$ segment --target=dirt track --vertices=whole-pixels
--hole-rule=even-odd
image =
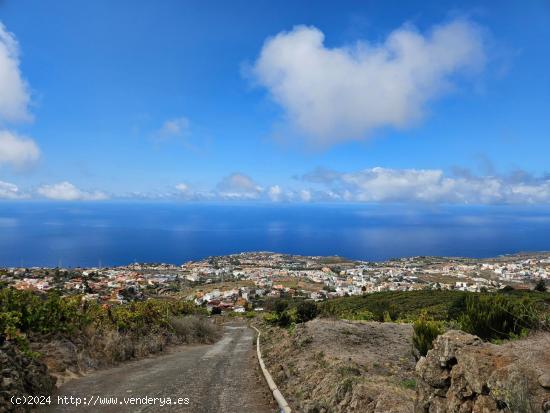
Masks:
[[[242,324],[236,323],[225,326],[224,337],[214,345],[185,346],[174,349],[168,354],[137,361],[126,363],[118,367],[97,372],[64,384],[52,398],[52,405],[46,409],[38,410],[45,412],[204,412],[231,412],[264,413],[277,411],[269,391],[258,370],[253,343],[254,332]],[[151,399],[147,405],[139,404],[125,404],[125,399],[132,398],[169,398],[173,401],[188,398],[190,403],[160,407],[160,399],[153,405]],[[69,405],[57,405],[58,396],[81,397],[81,406]],[[115,398],[109,401],[110,405],[104,405],[105,398]]]

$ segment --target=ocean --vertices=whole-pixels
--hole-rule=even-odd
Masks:
[[[59,266],[72,267],[124,265],[133,262],[162,262],[178,264],[209,256],[251,251],[269,251],[306,255],[339,255],[347,258],[378,261],[390,258],[423,255],[485,257],[518,252],[550,250],[550,208],[501,206],[426,206],[339,204],[310,205],[282,204],[210,204],[165,202],[113,202],[79,203],[25,202],[0,202],[0,266]]]

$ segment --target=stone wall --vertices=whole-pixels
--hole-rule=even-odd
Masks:
[[[550,333],[539,333],[525,339],[513,341],[500,345],[484,342],[477,337],[460,331],[453,330],[441,335],[435,340],[433,349],[417,363],[416,370],[418,377],[415,411],[425,413],[462,412],[466,413],[497,412],[550,412]]]

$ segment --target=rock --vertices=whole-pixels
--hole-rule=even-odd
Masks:
[[[494,412],[499,410],[495,400],[491,396],[480,395],[476,400],[473,406],[472,413],[489,413]]]
[[[550,407],[546,407],[550,402],[550,357],[550,333],[540,333],[522,340],[513,341],[500,345],[482,342],[479,338],[459,331],[449,331],[436,339],[432,350],[417,363],[416,370],[418,377],[415,411],[428,413],[447,412],[481,413],[498,412],[543,412],[550,411]]]
[[[11,341],[4,341],[0,347],[0,369],[1,373],[0,384],[0,412],[10,412],[17,409],[10,401],[11,396],[47,395],[52,393],[55,385],[55,380],[48,372],[46,365],[37,359],[28,356],[23,353]]]
[[[541,386],[545,388],[550,389],[550,373],[543,373],[545,374],[541,374],[538,378],[538,382]]]

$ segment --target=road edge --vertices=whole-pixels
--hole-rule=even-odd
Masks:
[[[286,400],[278,388],[273,379],[271,375],[265,366],[261,353],[260,346],[260,339],[261,331],[254,326],[250,326],[257,332],[256,347],[257,345],[257,355],[258,359],[262,372],[271,391],[273,396],[282,412],[287,413],[291,413],[291,409]]]

